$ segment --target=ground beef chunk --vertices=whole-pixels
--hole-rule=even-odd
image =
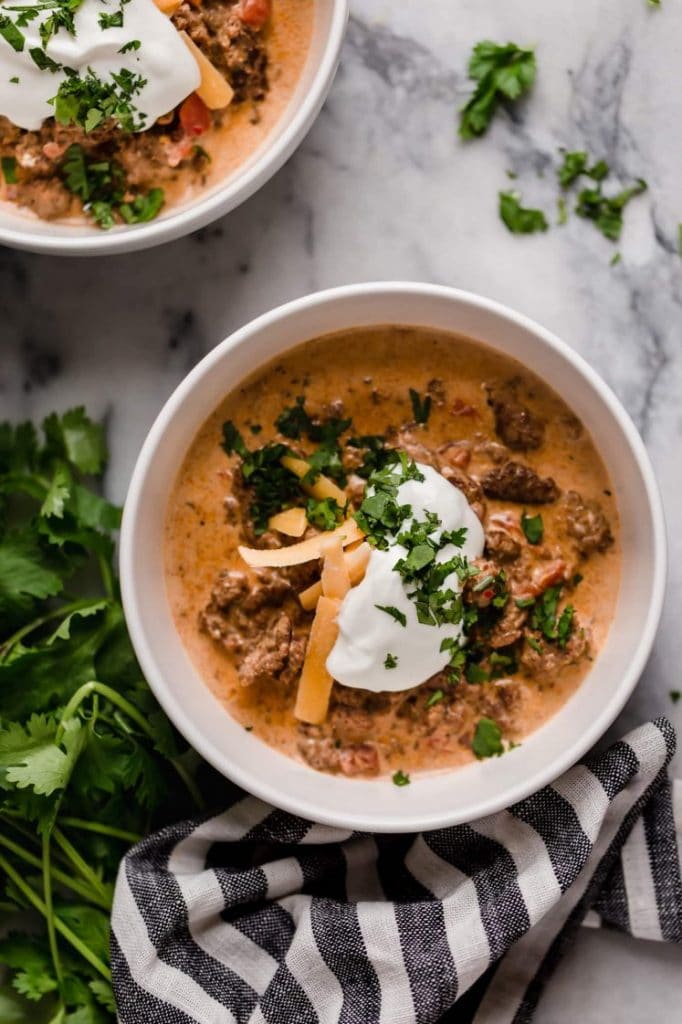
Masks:
[[[522,704],[524,691],[524,685],[518,680],[504,679],[480,686],[476,706],[477,713],[493,719],[501,727],[503,731],[512,730],[516,727],[516,716]]]
[[[224,74],[235,92],[234,102],[239,103],[246,101],[256,103],[263,100],[268,90],[267,69],[267,53],[262,35],[246,26],[239,16],[237,3],[227,3],[223,0],[204,0],[199,7],[184,2],[173,16],[173,22],[179,30],[186,31],[195,43],[206,55],[214,66]]]
[[[529,466],[513,461],[509,461],[503,465],[489,470],[484,476],[481,482],[484,493],[491,498],[530,504],[543,504],[555,501],[560,491],[552,478],[542,478]]]
[[[507,447],[516,451],[523,451],[540,448],[544,439],[544,423],[518,400],[518,382],[510,381],[502,387],[488,389],[488,402],[493,411],[496,432]]]
[[[39,217],[44,220],[51,220],[62,217],[67,217],[72,212],[74,205],[73,196],[64,188],[59,180],[38,179],[18,186],[9,186],[7,193],[8,198],[31,210]]]
[[[225,571],[220,574],[211,594],[211,599],[200,616],[200,627],[236,657],[239,678],[246,685],[276,679],[286,684],[293,682],[302,667],[306,643],[304,631],[300,628],[305,618],[290,582],[271,570],[260,570],[253,579],[238,571]]]
[[[300,730],[301,733],[298,744],[299,753],[312,768],[319,771],[338,772],[348,776],[375,775],[379,772],[379,754],[377,748],[371,743],[343,743],[323,734],[319,727],[303,725]]]
[[[566,667],[576,664],[589,654],[590,647],[589,638],[585,630],[576,622],[572,633],[564,648],[549,642],[537,631],[526,630],[526,637],[531,637],[535,642],[534,646],[527,642],[522,645],[520,659],[520,668],[527,675],[539,681],[550,680]]]
[[[450,465],[442,464],[440,469],[441,475],[457,488],[462,491],[477,517],[482,521],[486,512],[486,503],[480,483],[462,470]]]
[[[509,599],[504,607],[501,615],[486,638],[487,644],[494,649],[499,649],[507,647],[517,642],[523,634],[523,629],[528,616],[528,611],[517,606],[513,600]]]
[[[595,551],[604,552],[613,542],[613,536],[611,532],[610,525],[601,507],[596,501],[585,501],[576,491],[569,491],[565,496],[566,516],[566,531],[577,543],[578,550],[582,555],[586,556]]]
[[[360,707],[355,707],[341,704],[332,709],[329,715],[329,721],[336,737],[345,742],[364,742],[372,734],[373,726],[373,717],[368,711]]]
[[[435,454],[420,441],[417,438],[411,429],[404,427],[389,436],[389,446],[406,452],[409,458],[417,462],[437,468],[437,460]]]
[[[520,556],[521,550],[521,544],[512,534],[501,528],[487,528],[485,534],[485,554],[501,562],[508,562],[515,561]]]

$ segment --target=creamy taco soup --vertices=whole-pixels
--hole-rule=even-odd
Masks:
[[[314,20],[314,0],[37,0],[19,6],[7,0],[0,7],[0,197],[44,219],[62,221],[89,219],[102,228],[151,220],[167,205],[184,201],[231,175],[257,148],[275,126],[292,97],[306,59]]]
[[[180,467],[167,511],[165,547],[168,594],[177,629],[194,665],[233,717],[266,743],[322,772],[368,777],[391,773],[396,784],[406,784],[411,772],[455,767],[477,758],[506,755],[559,709],[583,680],[607,635],[617,596],[620,558],[617,508],[605,468],[586,429],[556,393],[523,366],[477,342],[429,330],[387,326],[327,336],[307,342],[259,371],[226,397],[201,429]]]

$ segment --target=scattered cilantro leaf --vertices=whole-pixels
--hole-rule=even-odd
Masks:
[[[530,544],[536,545],[542,542],[544,531],[542,515],[539,513],[533,516],[528,516],[524,510],[521,515],[520,523],[523,533]]]
[[[605,196],[601,191],[601,187],[584,189],[579,193],[576,208],[576,213],[583,218],[591,220],[602,234],[608,239],[614,242],[620,239],[623,223],[623,210],[630,200],[644,192],[647,188],[647,184],[641,177],[633,185],[610,197]]]
[[[412,409],[414,421],[418,424],[425,425],[428,421],[431,411],[432,399],[430,395],[427,395],[422,399],[416,389],[410,388],[409,393]]]
[[[383,606],[376,604],[375,607],[379,610],[384,612],[390,616],[403,627],[406,627],[407,623],[407,619],[405,614],[394,606]]]
[[[384,666],[387,670],[396,668],[398,664],[398,657],[389,652],[386,655],[384,662]]]
[[[430,695],[426,702],[425,706],[427,709],[433,706],[443,700],[445,694],[442,689],[437,689]]]
[[[538,209],[526,208],[521,205],[519,193],[509,192],[499,192],[499,215],[503,222],[511,233],[520,233],[527,234],[547,230],[548,225],[544,212]]]
[[[474,47],[468,66],[469,77],[477,83],[473,94],[460,112],[459,134],[464,139],[470,139],[485,134],[501,101],[516,101],[533,86],[536,73],[536,61],[533,49],[522,49],[513,43],[501,45],[491,41],[481,41]]]
[[[1,159],[0,164],[5,182],[8,184],[13,184],[17,182],[16,159],[10,156],[3,156]]]
[[[399,787],[403,787],[410,784],[410,775],[401,770],[397,770],[392,776],[392,780],[393,784]]]
[[[472,745],[473,752],[478,759],[482,759],[500,755],[504,753],[501,730],[498,724],[490,718],[482,717],[476,724]]]
[[[322,499],[308,498],[306,505],[306,517],[311,524],[323,530],[328,531],[333,530],[341,521],[343,517],[343,511],[334,498],[326,498]]]
[[[669,698],[673,704],[677,704],[682,697],[682,691],[678,690],[669,690]]]

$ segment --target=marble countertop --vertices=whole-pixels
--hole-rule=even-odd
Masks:
[[[108,421],[113,452],[107,489],[122,500],[137,451],[160,406],[183,375],[211,346],[252,317],[283,301],[326,286],[370,279],[418,279],[469,288],[508,303],[557,332],[600,372],[623,401],[644,436],[662,488],[670,529],[671,563],[668,599],[654,655],[635,694],[615,727],[619,730],[664,712],[682,729],[682,704],[673,708],[667,691],[681,686],[677,667],[682,663],[682,540],[676,529],[682,515],[682,260],[677,252],[677,227],[682,218],[682,136],[679,131],[679,69],[682,64],[682,7],[671,0],[654,9],[644,0],[507,0],[351,1],[352,15],[338,76],[322,115],[299,151],[269,184],[233,214],[198,234],[154,251],[121,257],[65,260],[0,250],[0,407],[3,417],[38,416],[49,410],[83,402]],[[635,1024],[659,1015],[676,1020],[682,996],[682,952],[586,930],[556,976],[537,1013],[540,1024],[589,1024],[613,1017]],[[508,169],[527,203],[555,213],[555,168],[560,146],[586,149],[610,163],[618,185],[645,176],[650,190],[628,207],[617,266],[609,265],[614,249],[589,223],[575,218],[538,236],[509,235],[497,216],[497,192],[509,187]],[[456,111],[469,91],[464,67],[473,43],[484,38],[536,46],[539,71],[532,99],[498,118],[486,138],[464,145],[456,140]]]

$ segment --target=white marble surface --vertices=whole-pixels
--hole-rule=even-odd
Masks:
[[[229,331],[273,305],[317,288],[359,280],[409,278],[459,285],[505,301],[547,325],[583,353],[616,390],[643,433],[661,483],[669,521],[672,558],[668,601],[654,656],[617,729],[664,712],[682,727],[682,704],[673,709],[666,693],[680,686],[682,579],[680,448],[682,444],[682,262],[675,249],[682,202],[679,69],[682,65],[682,5],[673,0],[654,10],[643,0],[491,0],[352,0],[352,17],[339,75],[319,121],[300,150],[274,180],[239,210],[200,234],[155,251],[122,257],[70,261],[0,250],[0,405],[3,415],[28,416],[81,401],[109,421],[113,453],[108,489],[120,500],[141,440],[163,401],[190,366]],[[643,1024],[653,1018],[680,1020],[682,1002],[682,953],[605,934],[584,934],[559,971],[537,1017],[541,1024],[597,1023],[608,1018]],[[496,191],[509,185],[505,169],[515,169],[525,200],[553,211],[556,193],[553,170],[561,144],[606,157],[623,184],[642,174],[651,188],[628,209],[619,266],[608,265],[613,249],[589,224],[576,219],[540,237],[509,236],[496,215]],[[472,43],[483,38],[537,45],[539,73],[533,96],[513,116],[500,116],[486,138],[463,146],[456,140],[455,113],[468,91],[464,68]]]

